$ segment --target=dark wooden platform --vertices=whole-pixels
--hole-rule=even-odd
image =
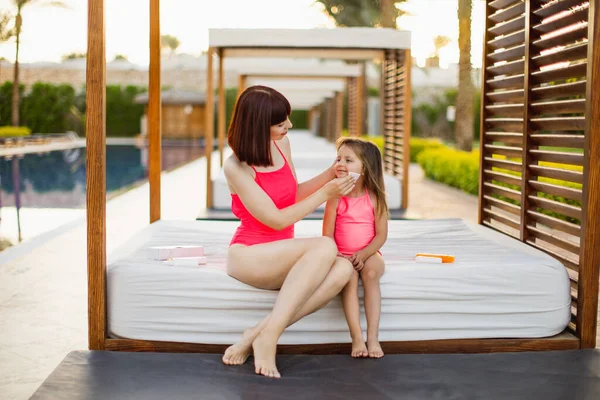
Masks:
[[[309,355],[278,356],[277,363],[283,378],[277,380],[265,378],[254,374],[252,357],[244,366],[224,366],[218,354],[135,353],[100,351],[80,351],[70,353],[33,395],[32,399],[58,400],[133,399],[267,399],[391,399],[496,399],[593,400],[600,399],[600,350],[565,351],[476,354],[433,354],[387,355],[382,359],[354,359],[346,355],[315,356]]]

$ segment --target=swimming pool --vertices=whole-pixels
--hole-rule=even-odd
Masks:
[[[21,207],[66,208],[85,208],[86,158],[85,148],[75,148],[64,151],[55,151],[44,154],[26,154],[16,161],[12,159],[0,158],[0,178],[1,190],[0,195],[1,207],[16,206],[14,186],[14,163],[18,162],[19,197]],[[132,186],[147,181],[147,148],[142,148],[132,145],[108,145],[106,152],[106,182],[107,196],[110,197]],[[162,147],[162,170],[169,170],[199,158],[203,153],[203,148],[198,146],[171,145]]]
[[[6,237],[15,245],[20,239],[28,239],[84,216],[86,201],[86,148],[79,148],[36,154],[27,154],[17,158],[0,157],[0,237]],[[106,180],[107,198],[111,198],[147,181],[148,171],[148,148],[131,145],[107,145],[106,154]],[[203,147],[186,143],[170,143],[162,145],[162,171],[171,170],[201,157],[204,153]],[[15,194],[15,181],[20,183]]]

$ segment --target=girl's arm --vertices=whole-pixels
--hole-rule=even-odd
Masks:
[[[249,212],[259,221],[272,229],[281,230],[297,222],[312,212],[321,204],[332,198],[346,194],[351,191],[354,185],[353,180],[350,176],[334,180],[304,200],[281,210],[276,207],[272,200],[256,182],[239,161],[234,157],[229,157],[224,164],[224,171],[228,184],[233,189]]]
[[[335,198],[330,200],[326,203],[324,215],[323,220],[322,235],[327,237],[334,238],[335,226],[337,207],[340,198]]]
[[[332,161],[332,165],[325,171],[307,181],[298,184],[298,188],[296,201],[299,202],[312,195],[327,183],[333,179],[335,179],[335,173],[333,167],[335,161]],[[296,173],[291,154],[291,148],[288,137],[285,137],[279,141],[280,147],[284,153],[293,172],[296,177]]]
[[[371,242],[367,246],[361,250],[355,253],[351,258],[352,264],[358,263],[362,264],[372,255],[379,250],[383,246],[387,239],[388,231],[388,222],[386,214],[381,216],[375,216],[375,236]],[[373,195],[371,198],[375,211],[376,209],[376,200]]]

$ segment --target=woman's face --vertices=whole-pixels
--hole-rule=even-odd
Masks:
[[[270,136],[271,140],[276,141],[281,139],[288,133],[288,129],[291,129],[293,125],[292,124],[289,119],[290,118],[286,118],[286,120],[276,125],[272,125],[270,128]]]
[[[350,171],[355,173],[362,174],[363,169],[363,165],[360,159],[352,149],[347,146],[342,146],[339,150],[335,165],[335,169],[336,177],[340,178],[347,176]]]

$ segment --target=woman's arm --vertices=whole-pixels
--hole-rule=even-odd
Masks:
[[[225,161],[224,171],[228,184],[232,187],[246,208],[257,220],[273,229],[280,230],[292,225],[311,213],[321,204],[332,198],[346,194],[352,190],[354,183],[351,177],[336,179],[315,193],[304,200],[284,209],[278,209],[272,200],[256,182],[237,159],[230,157]]]
[[[330,200],[326,203],[324,215],[323,220],[322,235],[327,237],[334,238],[335,226],[337,207],[339,201],[338,197]]]
[[[296,200],[298,202],[303,200],[313,194],[327,183],[333,179],[335,179],[335,173],[333,168],[334,162],[332,159],[332,165],[327,169],[318,175],[307,181],[298,184],[298,188]],[[291,154],[291,148],[288,137],[285,137],[278,142],[288,161],[294,175],[297,179],[296,173]]]

